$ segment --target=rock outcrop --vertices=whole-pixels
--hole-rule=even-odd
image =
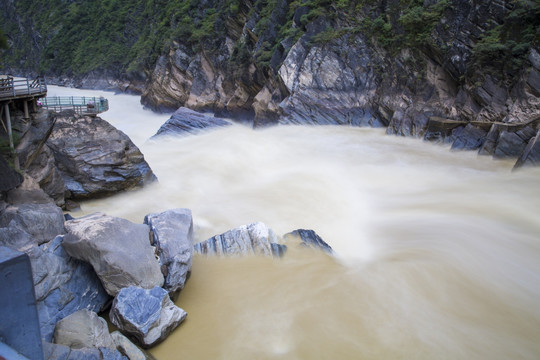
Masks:
[[[311,230],[302,229],[298,229],[284,235],[283,238],[285,242],[290,242],[294,241],[299,242],[301,246],[309,248],[319,249],[329,254],[333,254],[333,250],[315,231]]]
[[[73,199],[83,199],[108,195],[121,191],[143,186],[156,179],[140,151],[125,134],[98,117],[84,116],[77,115],[72,112],[66,112],[59,115],[47,143],[54,155],[57,167],[64,180],[66,188]]]
[[[184,107],[179,107],[174,113],[158,130],[154,137],[165,135],[178,135],[195,134],[207,129],[231,125],[231,123],[223,119],[203,114]]]
[[[132,286],[122,289],[118,294],[114,300],[109,315],[111,322],[123,332],[127,333],[137,339],[143,347],[150,347],[162,341],[186,318],[187,314],[184,310],[175,306],[170,299],[167,292],[163,288],[157,287],[150,289],[144,289]]]
[[[100,213],[96,213],[87,216],[72,220],[66,222],[67,234],[64,239],[63,246],[67,253],[74,258],[90,263],[103,284],[106,292],[115,297],[122,288],[130,286],[139,286],[145,288],[150,288],[163,285],[164,279],[160,266],[155,254],[155,249],[151,246],[149,241],[150,231],[149,226],[142,224],[134,224],[127,220],[113,217]]]
[[[23,181],[23,176],[10,167],[8,163],[4,157],[0,154],[0,174],[3,174],[0,178],[0,192],[6,192],[19,186]]]
[[[159,260],[165,279],[163,288],[172,293],[184,288],[185,283],[191,271],[192,266],[193,248],[193,221],[190,209],[173,209],[157,214],[147,214],[144,221],[150,228],[153,241],[152,245],[156,247]]]
[[[278,239],[274,231],[261,222],[257,222],[248,225],[244,225],[213,237],[205,241],[195,244],[194,248],[195,252],[210,255],[249,255],[272,256],[282,256],[287,248],[283,245],[279,244]]]

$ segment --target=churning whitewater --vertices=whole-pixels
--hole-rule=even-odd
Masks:
[[[175,304],[188,311],[188,319],[163,343],[151,351],[159,360],[178,359],[540,359],[540,192],[538,167],[511,172],[513,161],[498,161],[469,152],[451,152],[448,147],[427,143],[417,139],[386,136],[383,129],[324,126],[280,126],[256,130],[239,124],[192,136],[149,139],[168,117],[143,110],[136,96],[50,87],[49,95],[103,95],[109,99],[111,109],[101,116],[133,139],[160,181],[149,187],[82,204],[82,211],[73,216],[99,211],[142,223],[145,214],[180,207],[192,209],[197,242],[241,225],[261,220],[279,235],[298,228],[313,229],[337,252],[336,257],[291,247],[282,260],[253,257],[219,259],[195,255],[192,276]]]

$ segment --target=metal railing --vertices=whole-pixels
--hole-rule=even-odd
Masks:
[[[109,108],[108,99],[101,97],[90,97],[82,96],[84,97],[68,96],[58,96],[56,97],[46,97],[38,100],[38,106],[52,110],[56,112],[60,112],[64,110],[73,110],[80,114],[98,114],[107,111]]]
[[[0,98],[13,98],[28,95],[45,94],[47,91],[47,86],[44,78],[40,76],[37,77],[33,80],[27,79],[16,79],[9,75],[0,78]]]

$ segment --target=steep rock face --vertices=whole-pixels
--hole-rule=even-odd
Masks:
[[[57,167],[64,180],[67,189],[73,198],[78,199],[102,196],[137,187],[141,187],[156,179],[140,151],[125,134],[98,117],[80,116],[73,113],[63,113],[57,119],[51,134],[47,141],[47,145],[51,148],[55,158]]]

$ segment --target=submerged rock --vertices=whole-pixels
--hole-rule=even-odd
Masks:
[[[124,219],[108,216],[102,213],[97,213],[66,222],[66,228],[68,232],[64,239],[63,245],[68,254],[76,258],[87,262],[91,264],[109,294],[115,296],[122,288],[134,285],[146,288],[163,285],[164,280],[159,263],[156,258],[154,248],[150,245],[149,238],[150,231],[148,226],[143,224],[136,224]]]
[[[178,135],[195,134],[210,128],[221,127],[231,125],[231,123],[223,119],[203,114],[181,106],[160,128],[154,136],[155,137],[163,135]]]
[[[186,318],[187,314],[184,310],[174,305],[170,299],[167,291],[159,287],[155,287],[152,289],[144,289],[132,286],[122,289],[114,300],[109,314],[111,322],[122,331],[136,338],[143,347],[150,347],[162,341]]]
[[[191,211],[188,209],[173,209],[157,214],[147,214],[143,222],[150,227],[153,240],[153,244],[156,248],[160,264],[165,275],[165,280],[163,288],[171,292],[175,292],[184,288],[185,283],[191,271],[193,252],[193,223]]]
[[[281,256],[285,251],[286,247],[278,243],[277,235],[269,228],[261,222],[257,222],[251,224],[242,226],[228,231],[222,234],[213,237],[205,241],[197,243],[194,248],[196,252],[203,254],[228,255],[252,255],[275,256]]]
[[[283,237],[285,241],[294,241],[292,240],[301,241],[302,246],[310,248],[315,248],[323,251],[329,254],[334,254],[333,249],[313,230],[298,229],[284,235]]]
[[[53,151],[57,167],[64,180],[67,189],[75,199],[91,198],[113,194],[121,191],[143,186],[157,179],[137,147],[129,137],[99,117],[81,116],[67,112],[59,116],[48,140],[47,144]]]

